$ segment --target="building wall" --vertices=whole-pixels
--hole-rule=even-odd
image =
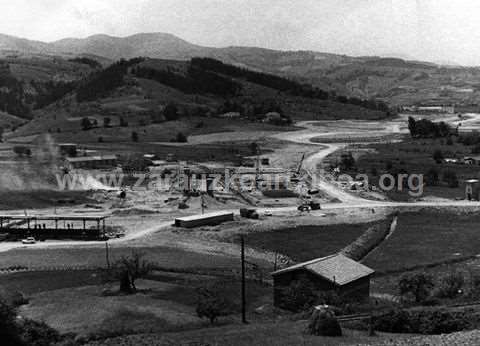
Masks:
[[[274,285],[274,305],[278,307],[283,307],[283,291],[293,282],[298,280],[305,279],[313,284],[314,287],[319,291],[335,291],[341,296],[348,300],[364,300],[369,297],[370,285],[370,277],[364,277],[342,286],[336,285],[320,276],[312,273],[304,269],[300,269],[276,275],[273,277]]]

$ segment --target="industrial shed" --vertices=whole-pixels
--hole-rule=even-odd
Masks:
[[[334,291],[340,296],[350,300],[363,300],[369,298],[370,280],[375,271],[341,254],[335,254],[325,257],[316,259],[298,264],[276,271],[272,273],[274,284],[274,306],[283,307],[283,292],[292,282],[300,280],[306,280],[312,284],[318,291]]]
[[[225,222],[234,220],[234,216],[232,212],[224,212],[220,211],[220,212],[209,213],[200,215],[194,215],[185,217],[175,218],[175,226],[178,227],[190,228],[208,225],[216,225]]]

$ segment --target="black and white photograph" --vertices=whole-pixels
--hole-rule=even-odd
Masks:
[[[0,307],[0,346],[408,346],[480,345],[480,1],[471,0],[0,0]]]

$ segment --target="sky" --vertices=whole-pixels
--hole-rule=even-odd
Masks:
[[[0,33],[43,41],[52,41],[67,37],[84,37],[100,33],[118,36],[125,36],[142,32],[169,32],[195,44],[217,47],[235,45],[261,47],[286,50],[311,50],[359,56],[367,55],[397,56],[411,59],[468,65],[480,65],[480,1],[476,0],[244,0],[17,0],[0,0],[0,12],[3,18],[0,22]]]

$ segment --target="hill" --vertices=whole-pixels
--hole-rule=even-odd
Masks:
[[[389,116],[389,109],[384,103],[366,100],[348,98],[278,76],[241,68],[208,58],[196,58],[186,61],[135,58],[128,60],[121,60],[103,69],[98,69],[84,78],[67,85],[72,89],[31,113],[35,118],[28,124],[17,130],[12,136],[17,137],[48,132],[61,141],[92,142],[102,141],[131,142],[132,131],[141,133],[141,141],[159,142],[172,140],[178,130],[187,135],[194,133],[207,133],[221,130],[214,124],[220,122],[241,125],[247,129],[250,123],[258,128],[272,126],[277,130],[287,127],[295,120],[336,119],[344,118],[373,119],[383,118]],[[168,127],[164,121],[171,123]]]
[[[480,69],[455,66],[444,66],[431,63],[404,60],[397,58],[365,57],[354,57],[310,51],[280,51],[251,47],[236,47],[214,48],[195,45],[170,34],[160,33],[150,33],[121,37],[116,37],[105,35],[96,35],[81,39],[71,38],[49,43],[26,40],[0,34],[0,56],[5,55],[43,54],[61,56],[68,59],[81,55],[91,55],[110,62],[123,58],[128,59],[139,56],[161,59],[188,60],[194,57],[211,57],[233,65],[259,71],[271,73],[310,83],[322,89],[353,97],[365,98],[380,98],[393,105],[408,105],[414,103],[455,103],[463,105],[473,105],[478,108],[480,96]]]

